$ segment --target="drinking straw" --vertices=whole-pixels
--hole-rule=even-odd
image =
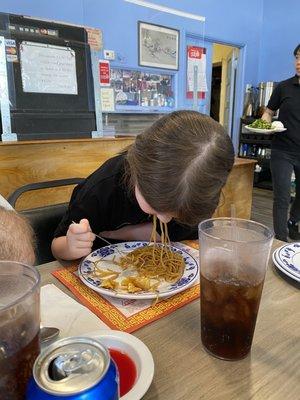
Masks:
[[[236,274],[238,271],[238,251],[237,246],[238,248],[238,231],[236,217],[236,208],[234,204],[232,202],[230,209],[231,209],[232,229],[232,249],[234,257],[235,262],[234,263],[236,268],[235,269]]]

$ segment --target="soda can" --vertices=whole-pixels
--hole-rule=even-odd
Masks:
[[[89,400],[119,400],[119,380],[118,371],[114,363],[111,359],[108,350],[101,343],[94,339],[82,337],[71,337],[57,341],[45,349],[37,358],[34,364],[33,371],[33,376],[29,382],[26,395],[26,400],[52,400],[56,399]]]

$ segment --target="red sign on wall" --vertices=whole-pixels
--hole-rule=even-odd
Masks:
[[[197,65],[199,73],[198,74],[198,88],[200,85],[200,77],[202,76],[199,71],[203,71],[203,62],[205,65],[206,59],[206,49],[201,47],[195,46],[187,46],[187,89],[186,96],[189,100],[193,98],[193,93],[194,71],[194,66]],[[198,99],[205,99],[205,91],[198,90],[197,95]]]
[[[201,59],[202,54],[205,49],[204,49],[200,47],[192,46],[188,46],[188,58]]]
[[[100,60],[99,63],[99,73],[100,85],[103,86],[110,86],[110,65],[109,61],[105,60]]]

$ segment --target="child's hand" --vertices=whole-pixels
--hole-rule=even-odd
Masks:
[[[89,223],[88,219],[82,219],[79,224],[73,223],[70,225],[66,236],[67,240],[67,244],[71,255],[75,258],[80,258],[86,256],[91,253],[92,246],[96,236],[92,232]]]

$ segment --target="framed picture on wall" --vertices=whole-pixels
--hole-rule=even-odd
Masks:
[[[151,24],[139,21],[138,24],[138,41],[139,65],[148,67],[173,70],[178,70],[179,66],[179,30],[173,29],[159,25]]]

